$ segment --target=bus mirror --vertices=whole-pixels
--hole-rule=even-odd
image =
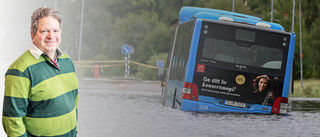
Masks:
[[[159,78],[159,80],[161,76],[162,78],[164,75],[164,67],[158,67],[157,70],[157,75]]]

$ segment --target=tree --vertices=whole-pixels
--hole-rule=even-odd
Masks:
[[[155,1],[153,0],[112,0],[110,4],[110,6],[108,6],[108,11],[110,11],[115,19],[121,19],[127,16],[129,13],[134,14],[141,14],[146,11],[148,11],[152,12],[155,6]]]
[[[131,57],[132,60],[142,63],[153,64],[150,59],[156,57],[161,53],[161,57],[168,51],[169,41],[174,25],[178,20],[179,12],[182,6],[189,6],[211,8],[232,11],[232,0],[200,0],[196,1],[192,0],[137,0],[133,1],[127,0],[96,0],[85,3],[82,49],[81,60],[123,60],[124,55],[120,51],[121,47],[125,44],[133,46],[135,50]],[[303,19],[302,26],[304,65],[304,77],[319,77],[320,73],[319,54],[319,23],[319,4],[318,0],[313,1],[310,0],[302,2]],[[61,1],[59,6],[65,17],[63,39],[62,43],[64,51],[67,51],[70,56],[76,59],[78,54],[81,1],[76,1],[72,2],[68,1]],[[271,1],[251,0],[236,0],[235,3],[235,12],[257,16],[266,21],[270,21],[270,9]],[[287,32],[291,30],[292,18],[292,0],[274,0],[273,22],[281,24]],[[294,63],[295,72],[294,77],[295,79],[299,78],[300,69],[299,54],[299,17],[297,0],[296,1],[295,24],[296,43],[295,52],[297,56]],[[133,67],[130,73],[138,76],[152,78],[142,74],[147,71],[147,68]],[[121,75],[124,68],[117,68],[108,68],[108,72],[105,72],[104,75],[112,76]],[[67,12],[71,9],[73,12]],[[149,70],[151,72],[156,70]]]
[[[204,7],[208,8],[224,10],[228,11],[232,11],[232,0],[213,0],[209,1],[206,1]],[[245,2],[239,0],[235,0],[237,1],[234,1],[234,12],[236,12],[250,15],[250,9],[246,4],[245,6]]]
[[[136,77],[150,80],[158,80],[157,74],[157,70],[156,69],[152,69],[142,66],[138,66],[138,70],[136,74]],[[146,62],[148,65],[155,66],[157,61],[160,60],[166,61],[167,59],[167,53],[158,53],[160,54],[155,54],[150,57]]]
[[[179,9],[181,9],[182,5],[182,0],[155,0],[156,5],[153,11],[157,13],[159,18],[159,22],[169,25],[174,24],[176,20],[177,21],[179,13]]]

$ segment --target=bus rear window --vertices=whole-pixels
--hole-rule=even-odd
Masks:
[[[236,64],[250,66],[265,68],[274,69],[281,69],[283,57],[283,53],[281,49],[275,48],[256,45],[248,45],[240,43],[238,43],[235,41],[222,40],[213,38],[209,38],[207,37],[204,41],[202,52],[202,58],[209,59],[211,63],[212,62],[219,61],[223,62]]]
[[[236,29],[235,38],[236,40],[240,40],[250,42],[255,42],[255,39],[256,33],[257,32],[248,30],[242,29]]]

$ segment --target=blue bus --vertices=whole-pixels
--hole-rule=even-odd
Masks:
[[[179,23],[172,33],[169,51],[165,69],[166,71],[163,81],[162,88],[161,103],[165,106],[180,109],[184,111],[205,112],[225,112],[248,113],[286,114],[288,106],[288,97],[290,88],[295,44],[295,34],[285,31],[281,25],[274,23],[262,21],[260,18],[243,14],[213,9],[193,7],[184,7],[180,10],[179,17]]]

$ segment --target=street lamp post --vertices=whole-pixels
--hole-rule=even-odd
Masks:
[[[82,42],[82,38],[83,24],[83,20],[84,6],[84,0],[82,0],[82,4],[81,15],[80,30],[79,43],[78,59],[78,72],[76,73],[80,74],[80,67],[81,53]]]

